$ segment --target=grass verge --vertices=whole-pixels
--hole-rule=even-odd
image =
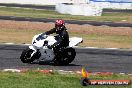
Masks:
[[[126,48],[124,49],[128,48],[132,48],[131,43],[132,45],[132,40],[131,36],[121,36],[117,35],[119,36],[113,35],[106,35],[90,34],[84,34],[74,33],[69,31],[70,35],[70,37],[74,36],[78,37],[82,37],[84,41],[83,43],[78,46],[87,47],[93,47],[108,48]],[[5,43],[12,42],[18,44],[22,44],[27,43],[31,44],[32,38],[34,35],[45,31],[43,30],[36,30],[24,29],[20,30],[16,29],[0,29],[0,43]]]
[[[80,82],[81,76],[80,74],[57,74],[59,73],[48,74],[38,73],[40,72],[27,71],[29,72],[22,73],[18,73],[4,72],[0,72],[0,88],[83,88],[85,87],[81,86]],[[90,79],[100,79],[98,80],[107,79],[123,79],[132,80],[132,76],[128,75],[113,74],[112,76],[103,76],[97,75],[99,76],[90,75]],[[93,86],[95,85],[91,85],[86,87],[87,88],[132,88],[132,85],[128,85],[124,86],[122,85],[118,86],[110,85],[106,85],[98,86],[100,85]]]
[[[96,16],[92,17],[94,16],[78,16],[65,14],[61,14],[54,11],[44,10],[33,9],[21,8],[5,7],[0,7],[0,16],[11,16],[26,17],[41,18],[46,18],[59,19],[74,20],[79,20],[94,21],[108,21],[117,22],[121,22],[122,20],[126,20],[126,22],[131,22],[132,18],[132,13],[110,13],[104,12],[101,17]]]

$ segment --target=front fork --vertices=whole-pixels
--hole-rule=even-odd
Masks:
[[[33,54],[32,52],[31,57],[36,53],[37,53],[37,48],[36,50],[35,46],[29,46],[30,49],[33,50]]]

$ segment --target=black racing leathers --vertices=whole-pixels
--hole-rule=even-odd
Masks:
[[[52,29],[44,33],[47,35],[55,33],[57,34],[55,37],[55,39],[58,41],[55,43],[51,46],[54,50],[54,51],[58,51],[58,49],[63,48],[69,46],[69,35],[67,31],[65,30],[67,30],[66,27],[64,27],[60,30],[62,31],[59,31],[55,28]]]

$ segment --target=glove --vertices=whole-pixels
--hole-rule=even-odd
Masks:
[[[45,38],[41,35],[40,35],[35,39],[38,41],[43,39]]]

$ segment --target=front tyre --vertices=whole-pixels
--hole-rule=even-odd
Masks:
[[[73,61],[76,55],[75,49],[71,48],[66,48],[63,52],[62,54],[57,57],[55,57],[55,59],[54,64],[57,65],[67,65]]]
[[[25,51],[24,49],[20,57],[21,61],[24,63],[29,63],[33,62],[36,58],[34,54],[31,58],[31,54],[33,53],[33,50],[28,47],[27,49],[26,47]]]

